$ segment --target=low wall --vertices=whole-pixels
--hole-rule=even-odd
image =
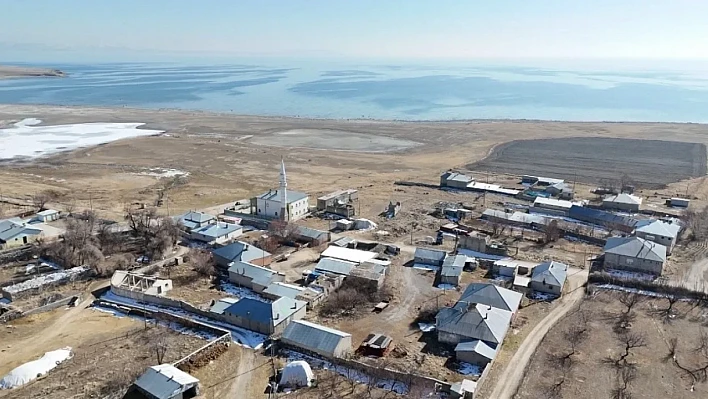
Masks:
[[[81,301],[81,295],[72,295],[54,302],[23,312],[22,316],[26,316],[45,312],[53,310],[63,306],[66,306],[73,302],[77,303]]]
[[[204,365],[203,363],[218,358],[230,344],[232,338],[230,332],[222,336],[217,338],[172,364],[181,370],[188,372],[194,368],[198,368]]]
[[[28,260],[32,258],[33,252],[33,245],[26,245],[28,246],[18,247],[0,251],[0,265],[6,264],[12,262],[22,260]],[[0,266],[1,269],[4,266]]]

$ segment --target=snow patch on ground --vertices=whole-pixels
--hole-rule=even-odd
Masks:
[[[609,269],[605,271],[605,272],[613,277],[621,279],[649,281],[653,281],[657,278],[654,275],[637,272],[624,271],[624,270]]]
[[[260,349],[267,338],[265,335],[252,331],[248,330],[223,322],[204,317],[179,309],[169,307],[143,303],[135,300],[117,295],[109,291],[100,298],[115,303],[128,305],[152,311],[159,311],[195,320],[211,326],[227,330],[231,332],[233,341],[245,347],[255,349]]]
[[[157,325],[168,328],[181,334],[188,335],[203,339],[209,341],[213,340],[219,337],[218,335],[212,334],[202,330],[190,328],[178,323],[152,319],[148,319],[146,323]],[[145,318],[141,316],[132,314],[128,314],[118,309],[99,305],[93,305],[92,308],[97,311],[109,314],[119,318],[126,317],[137,320],[141,322],[145,322]]]
[[[71,351],[72,347],[65,347],[65,348],[47,352],[39,359],[28,362],[21,365],[11,371],[0,380],[0,389],[9,389],[21,386],[46,374],[63,362],[69,359],[73,356]]]
[[[145,123],[88,123],[42,126],[36,126],[42,121],[34,118],[28,118],[16,123],[13,127],[0,129],[0,159],[10,159],[16,157],[28,157],[33,158],[47,155],[55,152],[102,144],[117,140],[141,136],[152,135],[164,132],[160,130],[137,129]]]
[[[37,288],[54,283],[60,283],[74,279],[89,269],[83,266],[69,269],[60,272],[52,273],[41,276],[7,287],[3,288],[6,292],[13,294],[19,293],[28,290]]]
[[[328,361],[309,356],[301,353],[289,350],[282,351],[286,355],[289,361],[304,360],[314,369],[323,369],[333,371],[346,378],[362,384],[368,384],[371,378],[366,374],[359,371],[342,366],[334,365]],[[377,382],[377,387],[385,390],[392,391],[398,394],[404,394],[408,392],[408,386],[402,382],[384,379]]]
[[[233,284],[223,282],[225,283],[221,283],[221,290],[240,299],[247,298],[257,300],[262,302],[271,303],[272,301],[267,299],[256,293],[250,289],[244,287],[240,287]]]
[[[455,285],[442,283],[437,285],[436,288],[443,290],[455,290],[458,288]]]
[[[478,365],[475,365],[463,362],[460,362],[458,368],[458,372],[463,375],[467,375],[480,376],[482,373],[484,368]]]
[[[136,173],[139,175],[155,177],[159,179],[160,178],[185,177],[189,176],[189,172],[183,171],[177,169],[163,168],[151,168],[145,172]]]
[[[658,293],[651,291],[641,290],[633,288],[620,286],[611,284],[604,284],[596,286],[599,288],[614,290],[628,292],[635,293],[648,296],[662,298],[668,298],[673,296],[671,295]]]
[[[435,324],[423,323],[418,323],[419,329],[423,332],[431,332],[435,330]]]

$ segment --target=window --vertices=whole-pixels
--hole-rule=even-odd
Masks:
[[[278,216],[278,212],[275,212],[275,216],[277,217]]]
[[[162,288],[163,287],[159,286],[157,288],[157,293],[160,294],[162,293]]]

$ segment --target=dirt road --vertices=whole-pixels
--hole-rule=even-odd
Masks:
[[[243,350],[241,356],[236,372],[236,376],[231,385],[227,398],[238,398],[243,397],[244,393],[248,392],[248,387],[251,376],[251,372],[255,366],[255,353],[250,350]]]
[[[562,303],[540,322],[536,326],[526,338],[512,358],[503,373],[496,379],[498,383],[489,398],[498,399],[511,399],[517,391],[522,381],[531,357],[542,340],[552,326],[553,326],[575,306],[582,298],[584,294],[584,289],[578,289],[560,299]]]

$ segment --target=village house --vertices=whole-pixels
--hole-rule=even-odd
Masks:
[[[612,237],[608,239],[604,249],[604,267],[610,269],[615,269],[647,273],[657,275],[661,275],[666,258],[666,247],[660,244],[638,237]]]
[[[521,303],[522,295],[511,290],[489,283],[470,283],[467,287],[457,302],[474,303],[487,305],[510,312],[512,314],[516,313]]]
[[[142,374],[128,390],[123,399],[188,399],[197,397],[199,394],[199,380],[187,373],[177,368],[170,364],[164,364],[156,366],[151,366]]]
[[[265,302],[250,298],[242,298],[224,309],[223,314],[224,319],[231,324],[240,327],[266,335],[281,334],[292,320],[298,320],[304,317],[306,312],[306,302],[284,297],[282,297],[272,302]]]
[[[348,189],[344,190],[341,190],[330,193],[317,198],[317,210],[342,216],[346,218],[354,216],[356,212],[354,206],[354,202],[358,200],[358,191],[354,189]]]
[[[502,343],[512,319],[512,313],[506,310],[499,309],[489,305],[463,301],[459,301],[452,307],[443,307],[436,316],[436,328],[439,342],[455,345],[464,342],[474,340],[482,340],[495,348]]]
[[[440,180],[440,187],[445,187],[462,189],[466,189],[470,183],[474,182],[474,178],[457,172],[447,171],[441,175]]]
[[[196,229],[215,223],[216,219],[214,216],[201,212],[194,211],[190,211],[182,215],[175,217],[176,221],[182,224],[186,231],[190,232],[194,229]]]
[[[375,258],[379,255],[374,252],[360,250],[336,246],[330,245],[321,255],[320,257],[337,259],[358,264],[366,262]]]
[[[681,230],[681,226],[677,224],[664,222],[659,220],[651,219],[646,219],[642,220],[639,220],[635,226],[634,235],[638,237],[666,246],[667,254],[670,255],[676,243],[679,233]]]
[[[631,212],[638,212],[641,206],[642,202],[642,198],[631,194],[625,193],[621,193],[616,195],[612,195],[604,198],[602,203],[602,207],[606,209],[613,210],[617,210]]]
[[[581,202],[575,202],[559,199],[536,197],[530,211],[538,213],[560,216],[568,216],[570,210],[573,205],[582,206]]]
[[[193,240],[203,242],[211,245],[218,244],[224,244],[242,235],[243,231],[240,225],[221,222],[216,223],[203,226],[191,230],[190,237]]]
[[[568,265],[559,262],[549,261],[548,262],[544,262],[534,267],[529,285],[530,288],[536,291],[560,296],[567,278]]]
[[[1,220],[0,223],[0,249],[6,249],[18,247],[36,242],[39,238],[43,236],[43,230],[39,227],[24,223],[23,221],[17,218],[16,218]]]
[[[309,352],[317,354],[326,358],[342,358],[352,353],[352,338],[351,334],[303,320],[294,320],[286,328],[281,338],[281,342],[285,345]]]
[[[570,218],[597,225],[607,229],[620,231],[626,233],[630,233],[634,230],[637,220],[631,217],[623,215],[618,215],[611,212],[574,205],[569,209],[569,216]]]
[[[416,248],[414,256],[414,263],[417,264],[435,266],[442,266],[444,261],[447,256],[447,252],[440,250],[429,249],[423,248]]]
[[[270,285],[275,282],[284,282],[285,278],[284,274],[268,268],[240,261],[234,261],[228,269],[229,277],[229,281],[239,286],[248,288],[258,293],[262,292]]]
[[[315,272],[325,274],[332,274],[345,276],[349,276],[352,270],[356,267],[356,263],[333,258],[322,257],[318,262],[314,269]]]
[[[303,242],[308,244],[312,247],[320,246],[330,241],[331,237],[330,232],[311,228],[303,226],[297,226],[293,233],[293,238],[297,241]]]
[[[466,262],[467,261],[467,257],[463,255],[456,255],[452,256],[449,256],[445,259],[441,268],[440,273],[439,284],[447,284],[455,286],[458,286],[460,282],[460,278]]]
[[[224,268],[228,268],[231,264],[231,263],[239,261],[261,266],[266,266],[271,264],[272,260],[272,255],[268,252],[247,243],[238,241],[212,251],[213,258],[217,265]]]
[[[359,265],[352,270],[347,278],[359,282],[364,285],[368,285],[373,290],[379,290],[384,284],[387,271],[387,267],[381,264],[369,261]]]
[[[572,186],[564,182],[555,183],[550,185],[546,187],[544,191],[552,196],[557,197],[562,200],[571,200],[574,196],[573,190]]]

